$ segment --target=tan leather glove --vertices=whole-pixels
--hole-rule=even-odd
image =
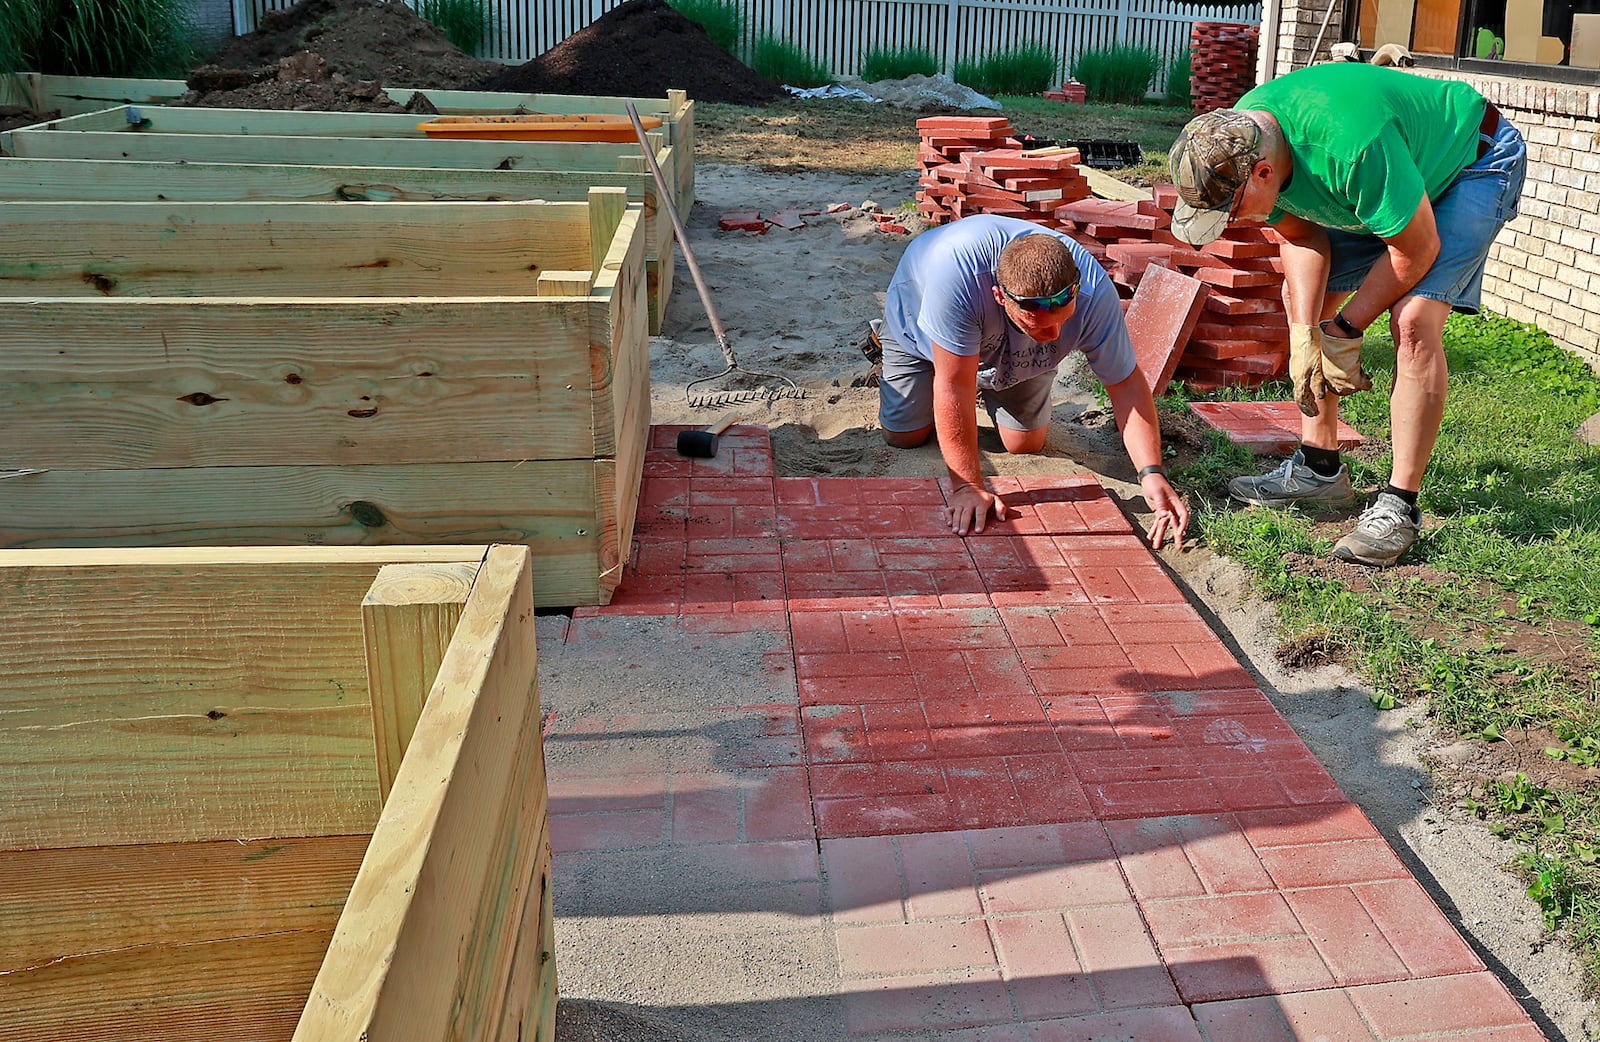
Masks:
[[[1373,387],[1370,377],[1361,366],[1360,355],[1365,335],[1345,339],[1330,329],[1331,320],[1322,322],[1319,327],[1319,336],[1324,378],[1329,390],[1338,395],[1346,395]]]
[[[1309,325],[1291,324],[1289,328],[1290,360],[1289,368],[1294,390],[1295,402],[1305,416],[1317,416],[1320,407],[1319,402],[1327,395],[1323,369],[1323,357],[1316,328]]]

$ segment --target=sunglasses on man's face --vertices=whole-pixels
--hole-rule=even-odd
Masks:
[[[1057,293],[1049,296],[1018,296],[1001,286],[1001,291],[1005,297],[1017,305],[1022,311],[1029,312],[1050,311],[1066,307],[1074,301],[1080,285],[1075,282]]]

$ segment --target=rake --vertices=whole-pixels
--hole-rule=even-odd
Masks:
[[[721,372],[690,382],[685,388],[685,400],[692,408],[714,408],[737,404],[806,398],[808,393],[787,376],[753,371],[740,366],[712,301],[709,290],[689,245],[687,235],[676,210],[673,194],[666,184],[634,105],[630,100],[626,108],[657,189],[659,204],[665,208],[727,366]]]

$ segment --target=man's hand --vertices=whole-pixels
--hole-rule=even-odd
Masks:
[[[1323,374],[1328,388],[1338,395],[1347,395],[1363,390],[1369,390],[1373,385],[1370,377],[1362,367],[1360,357],[1364,339],[1363,334],[1352,338],[1343,337],[1333,328],[1330,320],[1321,323],[1318,331]]]
[[[1149,535],[1152,548],[1158,550],[1162,548],[1167,536],[1171,536],[1174,546],[1181,549],[1189,518],[1189,512],[1185,502],[1172,487],[1164,475],[1152,473],[1143,478],[1140,484],[1146,502],[1156,514]]]
[[[1009,510],[1001,499],[983,488],[964,483],[957,483],[945,510],[947,523],[956,534],[964,536],[970,532],[981,533],[984,529],[988,514],[992,510],[996,519],[1002,521],[1009,517]]]
[[[1326,397],[1327,389],[1324,376],[1322,347],[1317,329],[1311,325],[1291,324],[1289,329],[1290,361],[1289,367],[1296,403],[1303,415],[1314,417],[1319,414],[1321,401]]]

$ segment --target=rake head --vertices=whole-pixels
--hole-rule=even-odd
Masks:
[[[727,368],[716,374],[689,383],[685,388],[686,403],[693,408],[715,408],[747,403],[772,402],[783,399],[804,399],[808,397],[807,392],[786,376],[747,370],[731,362]]]

